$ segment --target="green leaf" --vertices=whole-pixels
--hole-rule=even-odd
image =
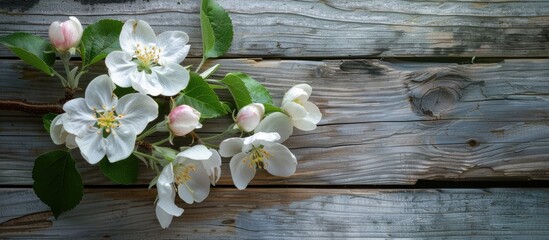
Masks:
[[[50,130],[51,124],[54,118],[58,116],[57,114],[49,113],[47,114],[45,114],[42,119],[43,119],[44,128],[45,128],[48,133],[50,133]]]
[[[75,162],[68,151],[57,150],[43,154],[36,159],[32,172],[32,176],[34,181],[33,188],[37,196],[52,209],[53,213],[56,219],[63,212],[70,210],[77,206],[81,200],[83,195],[83,185],[81,176],[75,166]]]
[[[120,87],[116,87],[114,90],[114,94],[119,98],[120,98],[126,95],[131,93],[135,93],[136,91],[131,87],[124,88]]]
[[[265,103],[263,104],[265,108],[265,115],[267,115],[271,113],[278,112],[283,112],[283,110],[279,107],[273,105],[271,104]]]
[[[213,0],[202,0],[201,5],[200,18],[203,46],[203,59],[220,57],[222,55],[230,48],[233,37],[233,29],[232,22],[227,12],[218,4]]]
[[[131,184],[137,182],[139,167],[139,159],[132,154],[128,158],[112,163],[105,157],[100,162],[100,168],[102,172],[105,176],[111,180],[116,183],[123,184]]]
[[[119,40],[119,36],[124,23],[117,20],[107,19],[103,19],[86,27],[81,38],[80,51],[82,59],[82,66],[88,66],[97,62],[105,58],[112,51],[120,50]]]
[[[7,47],[22,60],[29,64],[46,73],[53,77],[53,71],[51,67],[55,61],[55,53],[50,43],[40,37],[27,33],[18,32],[20,33],[14,33],[4,37],[0,38],[0,43]]]
[[[176,100],[176,104],[179,105],[185,104],[191,106],[200,112],[201,112],[201,118],[214,118],[226,114],[225,108],[224,108],[215,92],[211,89],[208,83],[199,75],[191,71],[190,80],[188,86],[184,89],[182,93]]]
[[[236,72],[234,73],[230,73],[226,75],[222,82],[226,84],[234,99],[238,109],[239,109],[251,103],[256,103],[273,104],[270,94],[266,88],[260,83],[243,73]]]

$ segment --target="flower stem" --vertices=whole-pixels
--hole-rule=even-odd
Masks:
[[[145,158],[154,160],[158,162],[162,160],[158,158],[151,155],[147,154],[137,151],[133,151],[133,154],[140,156]]]
[[[195,72],[199,73],[198,72],[206,61],[207,59],[204,55],[199,65],[195,71]]]
[[[161,140],[157,142],[151,144],[157,146],[167,142],[169,141],[169,138],[168,138]]]
[[[138,141],[142,140],[146,137],[157,131],[157,127],[158,123],[156,124],[150,128],[148,129],[140,135],[137,137],[136,141]]]

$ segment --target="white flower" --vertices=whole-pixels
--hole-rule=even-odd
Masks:
[[[246,132],[250,132],[254,130],[257,126],[263,117],[265,112],[265,108],[264,108],[263,104],[257,103],[251,103],[241,108],[238,113],[236,117],[236,123],[238,127],[242,130]]]
[[[196,129],[202,128],[202,124],[199,122],[201,114],[200,112],[190,106],[186,105],[180,105],[171,110],[168,116],[168,125],[173,134],[177,136],[183,136]]]
[[[174,202],[176,193],[175,192],[172,185],[174,181],[174,174],[171,163],[164,168],[159,177],[156,184],[158,193],[158,200],[156,204],[156,215],[159,222],[162,228],[167,228],[170,224],[174,216],[180,216],[184,211],[183,209],[177,206]]]
[[[297,162],[295,156],[291,153],[287,147],[277,142],[281,139],[279,133],[269,133],[259,132],[247,138],[231,138],[221,141],[219,153],[224,157],[232,157],[230,163],[230,168],[233,181],[236,187],[241,190],[246,188],[248,184],[253,178],[256,172],[256,168],[264,169],[273,175],[283,177],[291,176],[295,173]]]
[[[156,118],[158,114],[158,106],[152,98],[143,94],[136,93],[126,95],[119,99],[113,94],[114,86],[110,78],[106,75],[101,75],[92,80],[85,91],[85,98],[80,98],[74,99],[66,103],[63,107],[68,117],[63,120],[63,126],[67,132],[76,136],[76,143],[80,149],[82,155],[89,163],[94,164],[98,162],[106,155],[111,163],[127,158],[132,153],[136,139],[136,135],[142,132],[148,123]]]
[[[61,23],[55,20],[50,26],[49,31],[49,37],[50,41],[55,48],[59,51],[64,52],[68,50],[73,54],[74,54],[75,49],[79,44],[83,33],[83,29],[81,24],[76,17],[71,16],[67,21]]]
[[[106,58],[105,62],[108,68],[109,74],[116,85],[123,87],[132,87],[141,93],[156,96],[160,94],[168,96],[172,96],[178,93],[187,86],[189,79],[189,72],[178,63],[182,62],[189,52],[190,45],[187,45],[189,38],[186,33],[179,31],[168,31],[162,33],[157,37],[149,24],[143,21],[127,20],[123,27],[119,39],[120,44],[122,51],[113,51]]]
[[[64,122],[67,121],[68,115],[65,113],[57,116],[52,120],[50,127],[50,136],[53,142],[58,145],[65,144],[67,148],[72,149],[76,148],[78,147],[75,140],[75,135],[68,133],[65,129],[63,125]]]
[[[285,114],[280,112],[274,112],[265,117],[258,125],[255,129],[255,132],[267,132],[265,133],[275,132],[279,134],[280,138],[277,142],[281,143],[288,139],[293,133],[293,123],[291,119]]]
[[[318,107],[314,103],[307,101],[313,89],[307,84],[298,84],[293,87],[285,93],[282,103],[282,109],[289,115],[292,120],[295,127],[301,130],[306,131],[310,131],[316,129],[316,124],[322,119],[322,115]]]

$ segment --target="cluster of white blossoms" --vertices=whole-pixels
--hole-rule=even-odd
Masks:
[[[54,144],[64,144],[70,149],[78,148],[83,158],[91,164],[96,164],[105,158],[112,163],[126,159],[133,153],[140,157],[144,156],[156,161],[154,165],[162,166],[155,183],[158,191],[158,198],[156,202],[156,215],[162,227],[167,229],[174,216],[181,216],[184,209],[175,204],[176,195],[187,204],[203,202],[209,194],[211,185],[215,185],[221,176],[221,157],[230,157],[230,169],[233,182],[238,189],[245,189],[258,171],[263,169],[275,176],[288,177],[295,173],[298,160],[283,143],[293,132],[294,127],[303,131],[314,130],[322,117],[317,105],[308,101],[312,91],[308,84],[300,84],[293,87],[284,95],[280,109],[267,115],[263,103],[252,103],[241,108],[236,115],[234,129],[239,129],[245,137],[234,137],[223,140],[219,146],[219,151],[201,144],[183,148],[179,151],[153,144],[152,156],[137,151],[137,142],[152,132],[165,130],[170,132],[169,143],[176,136],[185,136],[202,127],[200,111],[188,105],[174,106],[164,121],[146,130],[147,125],[158,118],[159,106],[151,96],[173,96],[179,93],[188,85],[190,76],[188,70],[180,65],[189,52],[188,35],[180,31],[169,31],[156,36],[152,28],[144,21],[129,20],[123,25],[119,40],[122,51],[112,51],[105,59],[109,74],[99,76],[92,80],[86,88],[84,97],[71,100],[63,105],[64,113],[56,117],[51,123],[50,134]],[[82,34],[82,28],[77,19],[72,17],[68,22],[54,23],[50,29],[50,39],[59,51],[68,51],[76,46]],[[116,87],[131,87],[137,91],[119,98],[113,93]],[[54,35],[62,32],[62,36]]]

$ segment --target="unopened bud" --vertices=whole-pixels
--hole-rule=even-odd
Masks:
[[[73,48],[77,47],[80,42],[83,33],[83,29],[81,24],[77,18],[72,16],[66,21],[61,23],[57,21],[53,22],[50,26],[49,31],[49,37],[50,41],[53,45],[58,51],[65,52]]]
[[[265,111],[263,104],[257,103],[253,103],[247,105],[240,109],[236,117],[236,123],[238,127],[242,130],[246,132],[250,132],[254,130],[258,125],[264,115]]]
[[[172,110],[168,116],[169,121],[168,125],[173,134],[177,136],[183,136],[189,133],[194,130],[203,127],[199,121],[202,114],[195,109],[187,105],[181,105],[176,107]]]

